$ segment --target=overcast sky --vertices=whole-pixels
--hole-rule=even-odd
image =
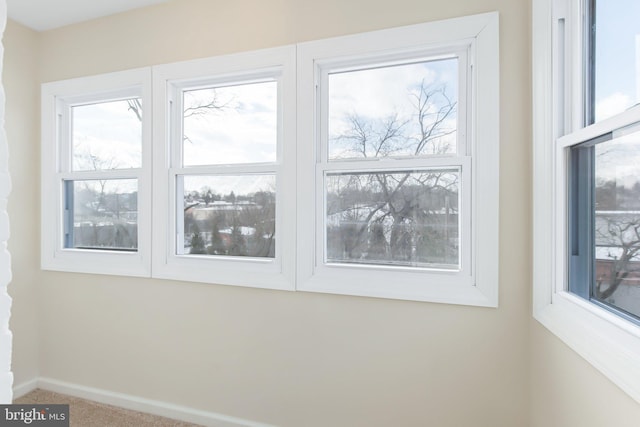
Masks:
[[[129,106],[126,100],[122,100],[72,107],[73,130],[72,134],[73,148],[73,170],[91,170],[96,169],[89,159],[90,155],[98,158],[96,163],[98,168],[113,169],[124,169],[141,167],[141,123],[133,112],[129,110]]]
[[[264,82],[190,91],[184,93],[184,107],[186,112],[184,122],[184,134],[186,139],[183,144],[184,166],[220,164],[255,163],[275,162],[277,153],[278,85],[276,81]],[[197,114],[189,115],[190,109],[205,105],[215,99],[216,108],[200,109]]]
[[[347,145],[336,137],[346,134],[352,127],[348,117],[356,115],[375,129],[376,125],[397,114],[400,123],[409,122],[403,130],[408,137],[416,137],[418,132],[416,116],[416,102],[415,95],[419,95],[422,84],[427,90],[443,89],[452,102],[457,102],[458,92],[458,60],[452,59],[429,61],[405,65],[384,67],[330,74],[328,94],[329,112],[329,158],[338,158],[353,157],[353,153],[345,153]],[[456,114],[451,114],[445,126],[452,128],[456,127]],[[399,155],[408,155],[414,152],[408,145]],[[452,148],[455,152],[455,137],[451,137]],[[439,104],[443,100],[434,98]]]
[[[600,120],[621,112],[640,101],[638,97],[640,73],[640,0],[598,0],[596,6],[596,121]]]

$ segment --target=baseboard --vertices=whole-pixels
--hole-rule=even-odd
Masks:
[[[274,427],[270,425],[242,419],[212,412],[204,411],[178,405],[100,389],[88,387],[42,377],[37,380],[37,388],[81,398],[128,409],[211,427]]]
[[[34,390],[38,387],[38,379],[34,377],[34,379],[24,382],[18,385],[13,385],[13,400],[23,396],[28,393]]]

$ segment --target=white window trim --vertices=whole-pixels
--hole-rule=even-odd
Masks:
[[[558,105],[562,102],[575,112],[580,110],[574,107],[582,104],[580,99],[572,101],[571,93],[581,93],[581,83],[574,80],[567,84],[561,95],[557,82],[559,53],[554,47],[554,37],[558,28],[555,23],[560,14],[569,14],[571,23],[580,22],[581,10],[564,10],[554,9],[554,0],[533,0],[533,35],[532,39],[533,85],[533,314],[536,319],[638,402],[640,402],[640,327],[617,316],[612,313],[566,291],[565,240],[565,197],[562,190],[566,172],[563,148],[575,138],[587,138],[613,128],[620,127],[636,122],[640,119],[640,111],[637,107],[617,116],[576,132],[573,136],[565,138],[562,148],[555,142],[558,136],[566,132],[559,129],[560,123],[577,123],[579,114],[560,118]],[[582,63],[575,40],[572,64],[566,72],[581,76],[581,71],[570,67]],[[573,34],[580,34],[579,25],[568,25],[565,29]]]
[[[58,123],[58,115],[70,105],[87,100],[115,97],[128,91],[135,90],[140,94],[144,106],[151,106],[151,71],[145,68],[42,84],[41,204],[41,228],[42,232],[41,263],[43,269],[78,272],[149,277],[151,270],[151,114],[143,114],[142,125],[142,147],[141,168],[133,170],[120,170],[106,171],[110,179],[138,178],[138,250],[134,252],[64,249],[62,235],[64,194],[62,179],[89,179],[97,175],[91,171],[70,172],[69,161],[61,158],[61,154],[69,154],[68,138],[63,135],[65,126]]]
[[[43,140],[42,151],[42,269],[137,276],[285,290],[298,290],[493,307],[498,306],[499,118],[499,72],[498,13],[476,15],[282,47],[150,67],[143,69],[43,84],[42,111]],[[466,144],[460,155],[423,160],[413,159],[394,164],[393,170],[452,166],[462,170],[461,198],[469,208],[461,221],[468,232],[469,255],[462,255],[462,271],[454,273],[432,270],[416,273],[416,269],[373,267],[374,274],[362,275],[341,267],[321,270],[315,269],[316,202],[321,199],[316,192],[315,130],[317,66],[355,56],[364,61],[371,59],[406,59],[408,55],[459,54],[469,66],[463,76],[468,90],[460,96],[460,102],[467,103],[469,115],[461,118],[460,134],[467,133]],[[275,259],[247,259],[239,257],[184,256],[176,254],[177,210],[176,176],[186,172],[224,174],[255,172],[260,166],[271,172],[275,165],[225,165],[212,167],[175,168],[176,150],[172,148],[171,139],[178,131],[171,124],[172,96],[195,83],[241,82],[264,74],[278,75],[280,108],[278,157],[275,167],[277,175],[277,246]],[[139,251],[135,256],[107,251],[84,251],[62,250],[57,233],[60,227],[62,197],[53,180],[59,173],[55,99],[62,96],[76,96],[117,90],[141,84],[144,105],[150,105],[143,123],[143,169],[139,184]],[[379,165],[389,170],[386,160]]]
[[[295,45],[157,66],[153,67],[154,95],[154,140],[159,148],[154,153],[154,229],[153,276],[159,278],[285,290],[294,290],[295,262],[295,230],[291,225],[295,220],[295,149],[295,102],[296,80],[295,71]],[[198,167],[180,168],[172,164],[179,156],[171,143],[172,134],[181,130],[168,128],[180,115],[170,111],[171,97],[183,88],[202,83],[213,84],[240,82],[265,76],[275,77],[278,82],[279,136],[277,160],[274,164],[244,166],[240,165],[221,165],[210,167]],[[176,187],[176,176],[184,172],[210,174],[212,170],[219,174],[256,172],[261,170],[276,172],[276,254],[274,259],[185,255],[176,255],[177,212]]]
[[[495,307],[498,303],[498,288],[499,126],[499,106],[498,13],[478,15],[311,42],[300,44],[298,48],[298,184],[298,264],[297,289],[307,291]],[[471,185],[472,190],[462,189],[462,194],[471,194],[471,262],[464,276],[431,270],[427,273],[372,266],[339,266],[328,268],[318,262],[318,242],[315,237],[322,232],[317,216],[322,210],[322,198],[317,194],[322,186],[315,174],[319,131],[316,122],[318,111],[316,98],[319,68],[332,61],[341,61],[347,58],[361,59],[368,57],[402,56],[415,52],[416,56],[444,49],[446,53],[469,48],[469,56],[473,69],[469,102],[471,114],[469,132],[471,146],[470,179],[466,175],[462,186]],[[464,157],[455,157],[447,160],[450,165]],[[419,162],[422,167],[429,167],[429,161]],[[468,170],[462,161],[463,173]],[[398,161],[398,167],[402,168],[405,164]]]

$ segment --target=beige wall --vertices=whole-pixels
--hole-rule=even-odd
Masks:
[[[640,405],[611,382],[536,321],[532,320],[531,334],[532,350],[532,376],[531,427],[637,427],[640,423]]]
[[[494,427],[547,426],[620,425],[638,413],[638,406],[530,318],[531,143],[530,114],[530,0],[393,0],[271,0],[216,1],[212,0],[182,0],[36,35],[12,23],[7,32],[6,76],[9,111],[16,117],[8,122],[15,188],[10,206],[12,233],[15,352],[14,365],[18,382],[34,377],[39,366],[41,376],[284,426],[396,426],[412,425]],[[156,280],[43,272],[37,270],[39,208],[37,106],[35,80],[48,81],[264,47],[495,10],[501,13],[501,203],[500,308],[491,309],[315,294],[282,292]],[[590,402],[587,414],[595,413],[603,391],[622,422],[611,424],[582,424],[581,399]],[[572,396],[568,391],[577,387],[581,393]],[[42,301],[36,318],[37,297]]]
[[[3,74],[3,83],[6,94],[6,130],[9,147],[9,166],[13,187],[8,204],[11,232],[8,248],[12,256],[13,279],[8,289],[13,301],[10,327],[13,333],[13,354],[12,368],[14,375],[14,384],[21,384],[36,377],[38,373],[38,298],[36,285],[39,274],[39,188],[39,108],[39,57],[38,53],[39,37],[37,33],[9,20],[3,39],[5,50]]]
[[[14,278],[9,290],[13,297],[14,369],[17,385],[40,376],[285,426],[396,426],[412,425],[494,427],[567,427],[632,426],[640,417],[640,407],[530,317],[530,50],[530,0],[395,0],[323,0],[222,1],[206,0],[175,0],[167,4],[38,34],[10,21],[5,37],[4,83],[7,93],[7,129],[14,189],[9,204]],[[293,293],[156,280],[43,272],[38,271],[39,229],[39,82],[47,81],[277,45],[493,10],[501,14],[501,204],[500,309],[489,309],[315,294]]]

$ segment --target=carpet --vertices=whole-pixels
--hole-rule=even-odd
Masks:
[[[121,408],[70,396],[40,389],[37,389],[13,401],[17,404],[69,404],[70,418],[70,426],[75,427],[178,427],[197,427],[197,424],[192,424],[144,413]]]

